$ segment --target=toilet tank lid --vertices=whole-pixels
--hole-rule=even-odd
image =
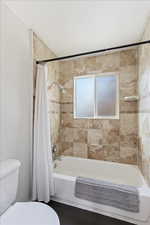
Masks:
[[[19,168],[21,164],[18,160],[14,159],[6,159],[8,160],[0,161],[0,179],[3,178],[15,170],[19,169]]]

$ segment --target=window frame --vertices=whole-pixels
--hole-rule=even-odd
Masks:
[[[76,76],[72,79],[74,79],[74,95],[73,100],[74,98],[74,104],[73,109],[74,109],[73,113],[74,119],[119,119],[119,77],[118,72],[108,72],[106,73],[90,74],[88,75]],[[110,76],[112,75],[116,77],[116,112],[115,116],[100,116],[96,115],[96,84],[95,80],[96,82],[96,77],[106,76]],[[94,78],[94,116],[92,117],[81,117],[77,116],[76,107],[76,101],[77,103],[76,99],[77,95],[76,97],[76,80],[79,79],[83,79],[86,78]]]

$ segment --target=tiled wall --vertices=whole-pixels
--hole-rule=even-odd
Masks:
[[[135,102],[129,103],[122,100],[124,96],[137,95],[137,49],[130,49],[132,50],[127,50],[104,55],[80,58],[72,60],[48,63],[48,69],[49,73],[48,78],[50,82],[59,81],[66,89],[65,93],[60,93],[57,87],[55,87],[48,91],[49,95],[50,117],[52,137],[52,143],[57,144],[57,148],[60,154],[93,159],[135,164],[137,163],[137,156],[138,148],[137,142],[138,138],[137,107],[137,103]],[[74,76],[78,76],[99,73],[104,73],[106,72],[115,72],[119,75],[120,91],[120,120],[83,119],[73,119],[73,80]],[[50,58],[55,56],[42,41],[34,33],[33,40],[34,59]]]
[[[60,142],[60,154],[93,159],[135,164],[137,163],[137,142],[138,138],[137,107],[137,103],[135,102],[129,103],[122,100],[123,96],[137,95],[137,49],[132,49],[104,55],[80,58],[73,60],[64,61],[59,63],[60,69],[60,81],[67,91],[61,94],[61,119]],[[120,91],[120,120],[84,119],[73,119],[73,80],[74,76],[78,76],[98,73],[103,73],[106,72],[115,72],[119,75]]]
[[[146,44],[148,45],[144,45],[139,48],[139,94],[140,98],[139,105],[139,118],[138,116],[139,124],[139,135],[140,139],[139,152],[139,159],[138,163],[145,177],[149,184],[150,184],[150,44]],[[142,40],[150,40],[150,19],[145,29]]]
[[[50,120],[51,132],[52,144],[57,144],[58,146],[58,141],[60,126],[60,93],[59,89],[55,86],[48,90],[49,110],[49,116]],[[41,39],[34,33],[33,36],[33,56],[34,60],[38,60],[43,59],[56,57],[53,52],[49,49]],[[48,68],[48,80],[50,83],[59,81],[59,63],[57,62],[51,62],[47,64]]]

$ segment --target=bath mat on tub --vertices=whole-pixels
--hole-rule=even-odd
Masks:
[[[75,190],[75,196],[82,199],[101,204],[114,207],[128,211],[136,213],[140,212],[139,211],[139,197],[138,188],[131,186],[119,184],[115,184],[110,182],[97,180],[95,179],[81,177],[77,177],[76,181]]]

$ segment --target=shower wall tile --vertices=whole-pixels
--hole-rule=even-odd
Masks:
[[[138,116],[137,113],[120,113],[120,134],[123,135],[137,135],[138,131],[137,116]]]
[[[137,131],[138,127],[137,122],[137,103],[129,103],[123,101],[123,97],[137,94],[137,49],[131,49],[129,50],[120,51],[108,54],[104,54],[90,57],[85,57],[64,61],[59,63],[60,69],[60,82],[65,88],[65,93],[61,93],[61,136],[60,143],[66,142],[73,144],[72,154],[77,157],[82,157],[100,160],[104,160],[127,163],[136,164],[137,160],[138,148],[134,142],[137,135]],[[86,119],[75,119],[73,115],[73,105],[74,77],[79,76],[101,74],[99,73],[114,72],[119,76],[120,98],[120,120]],[[67,150],[60,152],[63,152],[67,155]],[[69,156],[71,154],[69,150],[68,152]],[[125,152],[126,145],[127,147]]]
[[[73,71],[72,72],[73,76],[78,76],[84,73],[85,73],[87,64],[86,62],[87,58],[83,57],[82,58],[81,57],[79,61],[79,59],[71,60],[73,64]],[[93,62],[93,59],[92,60]]]
[[[64,113],[73,113],[73,104],[71,103],[62,103],[61,106],[61,112]]]
[[[137,149],[135,148],[130,147],[126,146],[120,146],[120,156],[121,160],[126,160],[130,158],[130,160],[134,160],[135,157],[137,157]]]
[[[79,143],[75,142],[73,144],[73,156],[77,157],[86,158],[88,157],[88,151],[87,144],[83,143]]]
[[[101,133],[99,129],[88,129],[88,141],[87,139],[88,144],[95,145],[100,145],[104,143],[104,135],[102,131]]]
[[[138,63],[139,64],[138,71],[139,78],[138,81],[138,93],[140,98],[138,106],[138,115],[139,135],[139,142],[138,161],[138,165],[147,181],[150,187],[150,134],[150,45],[148,44],[149,45],[144,45],[139,47],[138,56],[139,54]],[[142,41],[150,39],[150,20],[148,20],[143,35]]]
[[[94,119],[93,121],[93,119],[89,119],[88,122],[88,126],[89,128],[98,129],[103,129],[103,121],[98,119]]]
[[[128,156],[126,155],[125,157],[121,157],[120,155],[120,163],[130,164],[137,165],[137,153],[133,154],[132,156]],[[135,149],[130,149],[131,151]],[[123,153],[124,155],[124,152]]]
[[[73,88],[67,88],[63,87],[65,88],[65,92],[61,94],[63,95],[62,96],[61,99],[63,103],[69,103],[67,104],[71,103],[69,104],[73,103]]]
[[[60,154],[66,156],[73,156],[73,142],[66,142],[62,141],[61,143],[61,147]]]
[[[123,147],[128,147],[135,148],[135,150],[138,146],[138,136],[137,135],[133,135],[129,134],[131,135],[120,135],[120,146]]]
[[[73,133],[73,138],[74,142],[85,143],[87,143],[87,130],[86,129],[78,128],[74,128]]]
[[[124,66],[135,65],[137,62],[137,49],[131,49],[133,50],[129,49],[131,50],[121,51],[120,54],[120,66]]]
[[[104,160],[105,158],[104,149],[103,145],[88,145],[88,158],[91,159]]]
[[[120,128],[119,124],[119,120],[103,120],[103,133],[105,144],[110,144],[119,143],[119,132]]]
[[[61,113],[61,126],[64,127],[73,128],[74,126],[73,114],[71,113]]]
[[[94,145],[88,145],[88,158],[102,160],[117,162],[119,162],[120,153],[119,148],[119,143],[115,143],[117,144],[110,144]]]
[[[120,113],[138,113],[138,109],[137,111],[138,107],[138,103],[136,102],[125,102],[122,98],[120,101]]]
[[[74,128],[87,128],[88,130],[89,126],[89,120],[83,119],[75,119],[73,120]]]
[[[72,128],[64,127],[66,128],[62,128],[60,132],[60,138],[61,142],[71,142],[72,144],[73,140],[73,130],[74,132],[73,128]]]
[[[119,72],[120,78],[120,84],[121,88],[123,86],[127,87],[128,86],[132,86],[133,83],[137,82],[138,79],[137,68],[138,70],[137,66],[139,65],[131,65],[129,66],[121,66],[120,69],[120,74]]]
[[[120,162],[126,162],[130,164],[136,164],[137,160],[138,152],[138,137],[133,135],[121,135],[120,138]]]
[[[103,134],[104,132],[104,143],[108,144],[112,144],[119,143],[120,139],[119,134],[119,130],[115,129],[117,130],[112,130],[110,131],[104,130]]]
[[[137,82],[133,82],[129,84],[125,84],[120,87],[120,98],[123,100],[124,97],[127,96],[133,96],[137,95]]]
[[[102,55],[96,56],[96,70],[98,70],[100,72],[114,72],[119,71],[120,65],[120,52],[117,52],[115,53]]]
[[[108,145],[104,145],[104,160],[115,162],[119,162],[120,160],[120,149],[119,142],[116,142],[118,143]]]

